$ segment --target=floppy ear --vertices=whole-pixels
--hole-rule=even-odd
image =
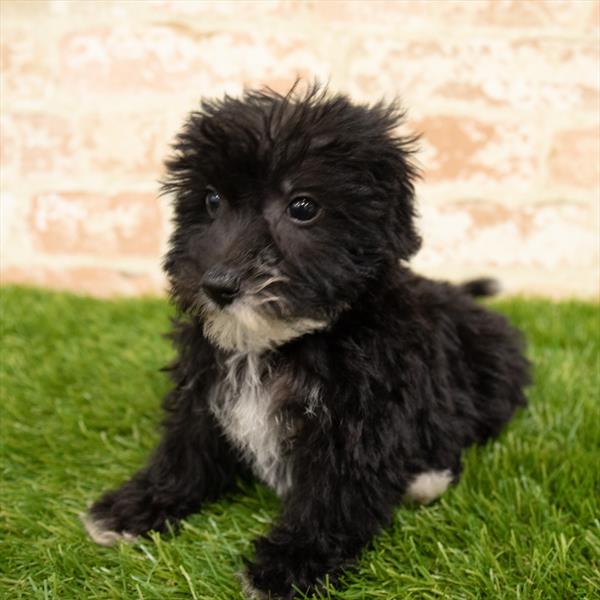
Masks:
[[[416,216],[414,182],[419,176],[419,171],[411,160],[418,137],[393,137],[389,136],[384,145],[381,152],[376,160],[377,180],[387,200],[387,213],[384,228],[393,253],[398,259],[407,260],[418,251],[421,245],[421,238],[416,228]]]
[[[418,175],[418,170],[410,161],[410,157],[413,152],[414,144],[417,138],[411,138],[407,140],[398,140],[397,157],[393,176],[395,189],[391,198],[391,211],[389,227],[389,236],[398,258],[406,261],[420,249],[422,240],[416,228],[416,216],[414,182]]]
[[[417,231],[415,221],[416,217],[414,183],[419,176],[419,170],[412,160],[417,150],[418,135],[400,135],[398,130],[405,120],[405,112],[401,109],[400,101],[396,100],[388,104],[381,102],[370,108],[371,130],[376,136],[371,139],[370,156],[371,170],[374,181],[385,198],[387,206],[384,228],[394,256],[405,261],[418,251],[421,245],[421,239]]]

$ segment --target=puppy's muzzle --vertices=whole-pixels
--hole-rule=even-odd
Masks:
[[[204,291],[209,298],[222,308],[232,303],[240,295],[240,282],[239,278],[233,271],[222,268],[213,268],[208,271],[202,279],[201,284]]]

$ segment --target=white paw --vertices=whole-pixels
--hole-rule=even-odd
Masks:
[[[135,540],[136,536],[127,532],[119,532],[108,529],[102,520],[94,520],[89,513],[82,513],[79,516],[90,538],[96,543],[103,546],[111,546],[120,541],[131,542]]]
[[[426,504],[434,500],[447,490],[453,478],[450,470],[444,470],[442,471],[430,471],[421,473],[414,478],[407,489],[406,496],[412,500],[421,503]]]
[[[271,596],[255,588],[249,580],[246,573],[242,572],[236,574],[241,583],[241,586],[244,597],[250,600],[269,600]]]

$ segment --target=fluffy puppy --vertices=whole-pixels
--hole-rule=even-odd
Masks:
[[[110,491],[92,506],[84,521],[92,538],[103,545],[156,530],[162,531],[230,488],[238,476],[250,472],[273,488],[282,500],[282,513],[268,534],[256,540],[254,558],[246,563],[245,588],[252,597],[293,598],[295,591],[316,590],[327,574],[332,581],[391,519],[395,507],[406,497],[428,503],[459,478],[463,449],[497,434],[524,400],[523,388],[530,379],[520,336],[502,317],[477,304],[472,297],[492,291],[486,280],[458,286],[428,280],[411,272],[405,263],[421,246],[415,226],[413,139],[397,135],[402,113],[396,105],[358,106],[345,97],[314,88],[305,93],[246,92],[242,98],[205,102],[189,118],[176,141],[164,189],[174,196],[175,226],[165,264],[179,316],[172,336],[179,356],[170,369],[175,384],[165,401],[164,437],[147,464],[118,490]]]

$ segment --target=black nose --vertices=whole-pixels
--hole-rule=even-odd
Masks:
[[[226,271],[216,270],[211,270],[205,274],[202,280],[202,287],[208,297],[221,307],[228,305],[238,296],[240,290],[239,279],[232,273]]]

